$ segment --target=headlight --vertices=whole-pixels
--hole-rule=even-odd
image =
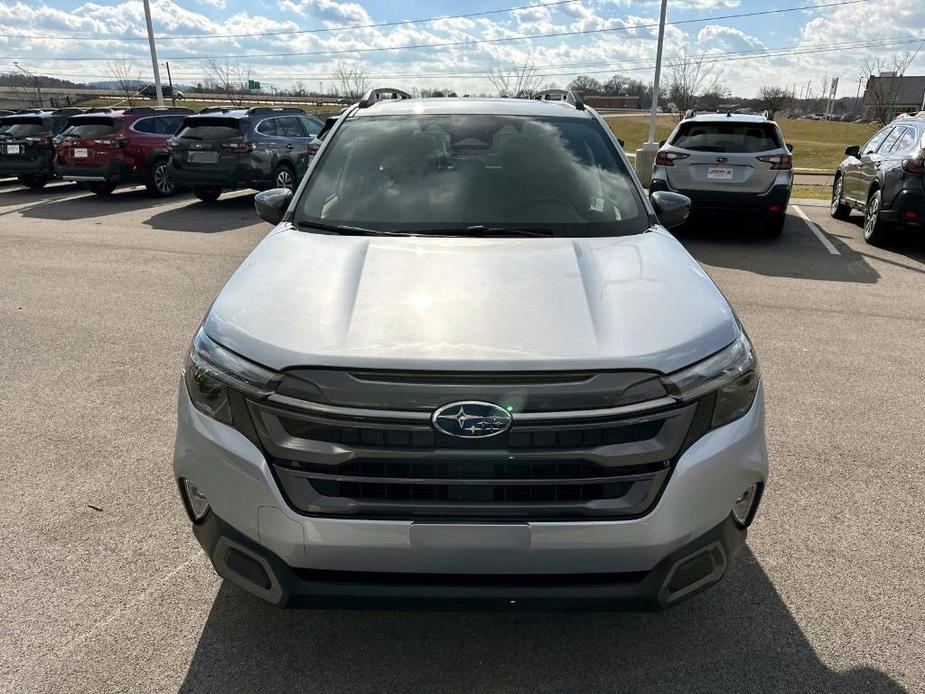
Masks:
[[[194,339],[186,361],[184,376],[191,400],[196,408],[208,416],[229,425],[233,424],[228,392],[229,388],[253,397],[263,398],[272,393],[279,379],[279,375],[239,356],[217,344],[206,335],[201,327]]]
[[[715,392],[716,397],[711,428],[716,428],[742,417],[751,408],[760,380],[760,371],[755,353],[747,336],[742,332],[738,338],[725,349],[702,361],[664,378],[665,387],[672,396],[683,402],[689,402]]]

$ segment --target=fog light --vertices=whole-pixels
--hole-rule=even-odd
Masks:
[[[746,489],[735,502],[732,507],[732,514],[735,520],[742,526],[746,526],[750,523],[753,513],[754,508],[758,498],[759,484],[755,483]]]
[[[205,495],[189,480],[185,478],[180,478],[180,484],[181,494],[190,517],[193,522],[199,522],[205,517],[209,510],[209,503]]]

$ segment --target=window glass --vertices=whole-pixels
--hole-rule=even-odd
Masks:
[[[133,124],[132,128],[138,132],[152,134],[156,133],[157,129],[156,118],[145,118],[137,121]]]
[[[305,137],[305,133],[302,129],[298,118],[294,117],[282,117],[277,119],[277,127],[280,135],[288,137]]]
[[[893,152],[903,152],[913,147],[916,140],[916,131],[910,127],[903,128],[902,133],[893,146],[891,150]]]
[[[522,117],[498,115],[424,115],[412,117],[366,116],[345,121],[319,162],[298,205],[297,219],[385,230],[448,233],[474,225],[546,228],[559,237],[604,236],[640,233],[650,226],[646,211],[632,179],[604,130],[591,119]]]
[[[877,151],[880,145],[893,128],[890,126],[880,131],[861,148],[861,154],[867,154]]]
[[[24,117],[8,117],[5,121],[8,127],[5,133],[8,137],[16,138],[20,138],[36,136],[47,134],[49,130],[49,125],[44,122],[42,118],[38,117]]]
[[[299,119],[301,122],[306,133],[312,137],[316,137],[324,125],[320,120],[312,116],[300,116]]]
[[[899,139],[904,129],[897,126],[885,139],[877,151],[881,153],[888,153]]]
[[[184,126],[178,134],[178,139],[212,142],[231,139],[242,135],[238,120],[233,118],[211,117],[197,117],[186,120]]]
[[[122,129],[124,122],[120,119],[116,119],[109,117],[81,117],[71,119],[68,125],[61,133],[63,137],[68,138],[90,139],[103,137],[117,133]]]
[[[262,121],[258,126],[257,131],[262,134],[266,135],[275,136],[279,135],[276,119],[273,118]]]
[[[702,122],[694,121],[681,124],[671,144],[680,148],[697,151],[743,153],[762,152],[778,149],[782,146],[778,139],[776,130],[772,124],[760,123],[726,122]]]
[[[161,134],[172,135],[176,133],[180,127],[183,121],[183,116],[162,116],[155,119],[157,128],[156,133]]]

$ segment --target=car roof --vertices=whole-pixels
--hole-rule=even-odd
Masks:
[[[429,114],[440,115],[498,115],[562,117],[580,119],[590,118],[590,114],[586,111],[576,109],[570,104],[561,100],[543,100],[512,98],[490,98],[445,97],[441,98],[382,99],[366,108],[357,109],[350,117],[392,116]]]
[[[770,123],[774,121],[763,115],[726,113],[704,113],[702,114],[696,114],[688,118],[684,118],[684,122],[729,122],[752,123]]]

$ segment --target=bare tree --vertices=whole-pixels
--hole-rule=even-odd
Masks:
[[[360,98],[369,88],[369,80],[366,74],[358,68],[342,63],[337,63],[332,74],[339,95],[354,99]]]
[[[719,89],[718,78],[714,65],[710,63],[705,63],[705,55],[689,55],[686,50],[673,58],[666,67],[669,79],[668,99],[678,108],[679,119],[683,118],[685,112],[695,106],[698,94],[710,92]]]
[[[539,90],[541,79],[536,73],[536,67],[532,60],[528,60],[521,65],[506,69],[498,67],[489,71],[488,79],[497,92],[498,96],[517,98],[532,98]]]
[[[731,92],[728,88],[718,82],[714,82],[711,86],[702,93],[696,100],[699,107],[709,111],[716,111],[720,108],[722,101],[728,98]]]
[[[106,72],[116,84],[117,89],[123,98],[130,106],[134,106],[139,90],[140,74],[135,65],[134,60],[124,57],[107,61],[106,66]]]
[[[867,77],[867,83],[863,100],[863,107],[870,117],[883,124],[890,122],[899,112],[898,98],[902,82],[902,76],[914,57],[914,54],[904,53],[868,59],[861,63],[861,78]]]
[[[579,75],[568,84],[568,89],[578,94],[582,97],[592,95],[599,95],[604,93],[604,88],[598,80],[586,75]]]
[[[765,85],[759,91],[759,101],[762,107],[767,110],[773,119],[777,112],[787,108],[791,103],[792,99],[792,95],[790,91],[784,88],[769,85]]]
[[[247,93],[251,75],[250,67],[239,62],[226,59],[207,58],[203,63],[203,68],[205,75],[205,85],[206,89],[226,94],[233,103],[240,106],[243,102],[243,98]]]

